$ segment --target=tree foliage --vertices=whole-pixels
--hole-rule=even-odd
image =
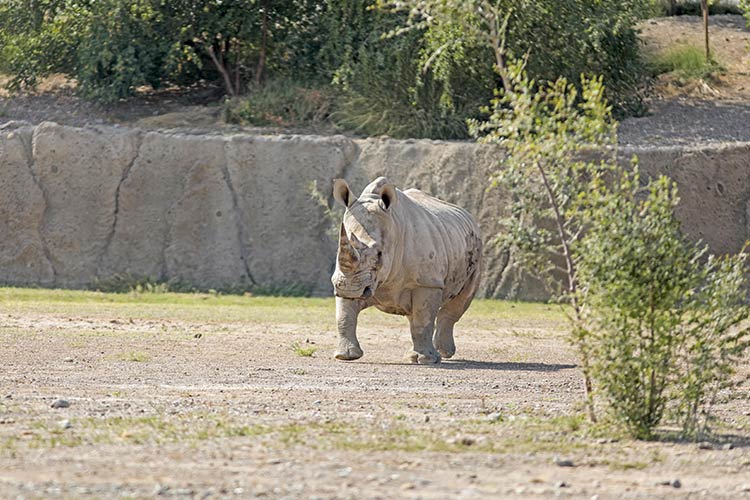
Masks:
[[[6,0],[0,3],[0,70],[11,77],[11,88],[31,87],[50,73],[63,73],[78,81],[81,93],[90,98],[109,103],[133,94],[141,86],[189,85],[203,80],[221,83],[227,95],[256,94],[266,80],[296,81],[302,87],[333,85],[337,111],[331,116],[343,126],[368,134],[387,134],[400,137],[467,138],[466,118],[480,118],[478,108],[489,100],[501,77],[495,72],[494,48],[501,41],[500,25],[507,16],[507,54],[516,57],[531,53],[527,69],[536,81],[555,81],[559,75],[577,83],[579,73],[602,74],[611,99],[618,105],[629,102],[642,75],[634,29],[636,6],[595,0],[490,1],[486,0],[412,1],[399,3],[405,10],[383,0],[173,0]],[[410,33],[387,37],[405,30]]]

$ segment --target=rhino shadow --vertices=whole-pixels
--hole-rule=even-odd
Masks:
[[[445,360],[435,367],[450,370],[485,370],[508,371],[528,371],[551,372],[577,368],[576,364],[552,364],[528,362],[496,362],[456,359]]]
[[[575,364],[554,364],[538,363],[516,362],[495,362],[455,359],[450,359],[434,365],[429,366],[435,369],[458,370],[485,370],[508,371],[526,371],[553,372],[568,369],[573,369],[579,366]],[[374,362],[360,361],[356,364],[369,365],[392,365],[413,366],[413,363],[405,362]]]

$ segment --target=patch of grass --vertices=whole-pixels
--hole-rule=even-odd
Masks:
[[[672,73],[679,78],[686,80],[709,79],[722,71],[721,65],[716,61],[712,59],[706,60],[703,49],[695,46],[677,46],[669,49],[665,52],[654,56],[651,62],[652,70],[654,74]]]
[[[131,351],[129,352],[121,353],[117,358],[122,361],[137,362],[147,362],[151,360],[150,356],[142,352]]]
[[[292,350],[297,356],[304,357],[312,357],[318,349],[317,347],[309,346],[303,344],[299,342],[294,342],[290,345]]]
[[[126,293],[138,296],[145,294],[186,293],[202,293],[210,295],[248,295],[273,296],[306,297],[311,295],[310,286],[298,283],[263,283],[257,284],[242,282],[217,289],[206,288],[185,281],[177,280],[161,281],[149,276],[139,276],[128,273],[117,273],[105,278],[97,278],[92,286],[93,290],[108,293]]]
[[[240,323],[251,326],[267,326],[271,328],[288,325],[320,331],[329,331],[335,328],[335,302],[333,298],[282,297],[189,293],[161,293],[129,294],[74,290],[27,288],[0,288],[0,309],[20,314],[58,315],[66,318],[79,317],[124,321],[137,320],[173,321],[218,324]],[[568,326],[561,306],[539,303],[525,303],[483,299],[474,301],[467,313],[456,326],[457,330],[473,329],[505,335],[505,331],[516,329],[522,331],[529,328],[542,329],[563,334]],[[359,323],[363,329],[372,327],[402,329],[408,337],[408,324],[403,317],[387,314],[370,307],[360,315]],[[124,334],[120,332],[86,331],[85,336]],[[18,335],[31,335],[30,330],[19,331]]]

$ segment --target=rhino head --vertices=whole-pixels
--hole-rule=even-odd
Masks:
[[[377,288],[389,273],[392,265],[395,234],[394,228],[393,211],[398,199],[397,190],[381,176],[367,186],[358,199],[354,197],[347,183],[342,179],[335,179],[333,190],[335,200],[346,207],[340,230],[336,267],[332,280],[336,296],[351,299],[366,299],[372,296]]]

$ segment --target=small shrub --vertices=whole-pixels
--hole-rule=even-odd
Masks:
[[[127,272],[125,273],[117,273],[105,278],[97,278],[93,285],[93,289],[105,293],[125,293],[140,292],[160,289],[165,292],[169,290],[164,288],[165,283],[159,283],[154,277],[149,277],[137,276]]]
[[[298,342],[294,342],[291,346],[292,351],[298,356],[303,357],[312,357],[319,348],[311,346],[306,346]]]
[[[673,213],[678,201],[676,185],[664,176],[641,188],[638,170],[624,175],[611,189],[601,184],[590,192],[590,229],[577,247],[581,296],[585,297],[586,326],[581,334],[587,346],[595,385],[617,421],[636,438],[650,438],[669,413],[682,427],[685,436],[694,436],[707,429],[711,406],[719,390],[729,387],[735,366],[750,344],[750,325],[742,323],[749,317],[746,271],[747,256],[744,252],[734,256],[705,258],[706,248],[687,242]]]
[[[741,0],[739,5],[733,5],[725,1],[709,1],[709,15],[722,15],[727,14],[742,15],[742,4],[744,0]],[[674,15],[693,15],[698,16],[702,15],[701,4],[700,0],[689,0],[679,2],[675,7]]]
[[[671,73],[680,78],[688,80],[703,79],[709,79],[722,70],[722,67],[713,59],[707,61],[705,55],[704,49],[693,46],[680,46],[671,48],[664,53],[654,57],[651,64],[653,74]]]
[[[242,124],[260,126],[271,126],[285,128],[295,128],[318,129],[331,127],[330,116],[333,106],[333,99],[329,90],[325,86],[313,87],[295,83],[289,80],[278,80],[267,84],[250,92],[246,96],[227,102],[227,121]]]

